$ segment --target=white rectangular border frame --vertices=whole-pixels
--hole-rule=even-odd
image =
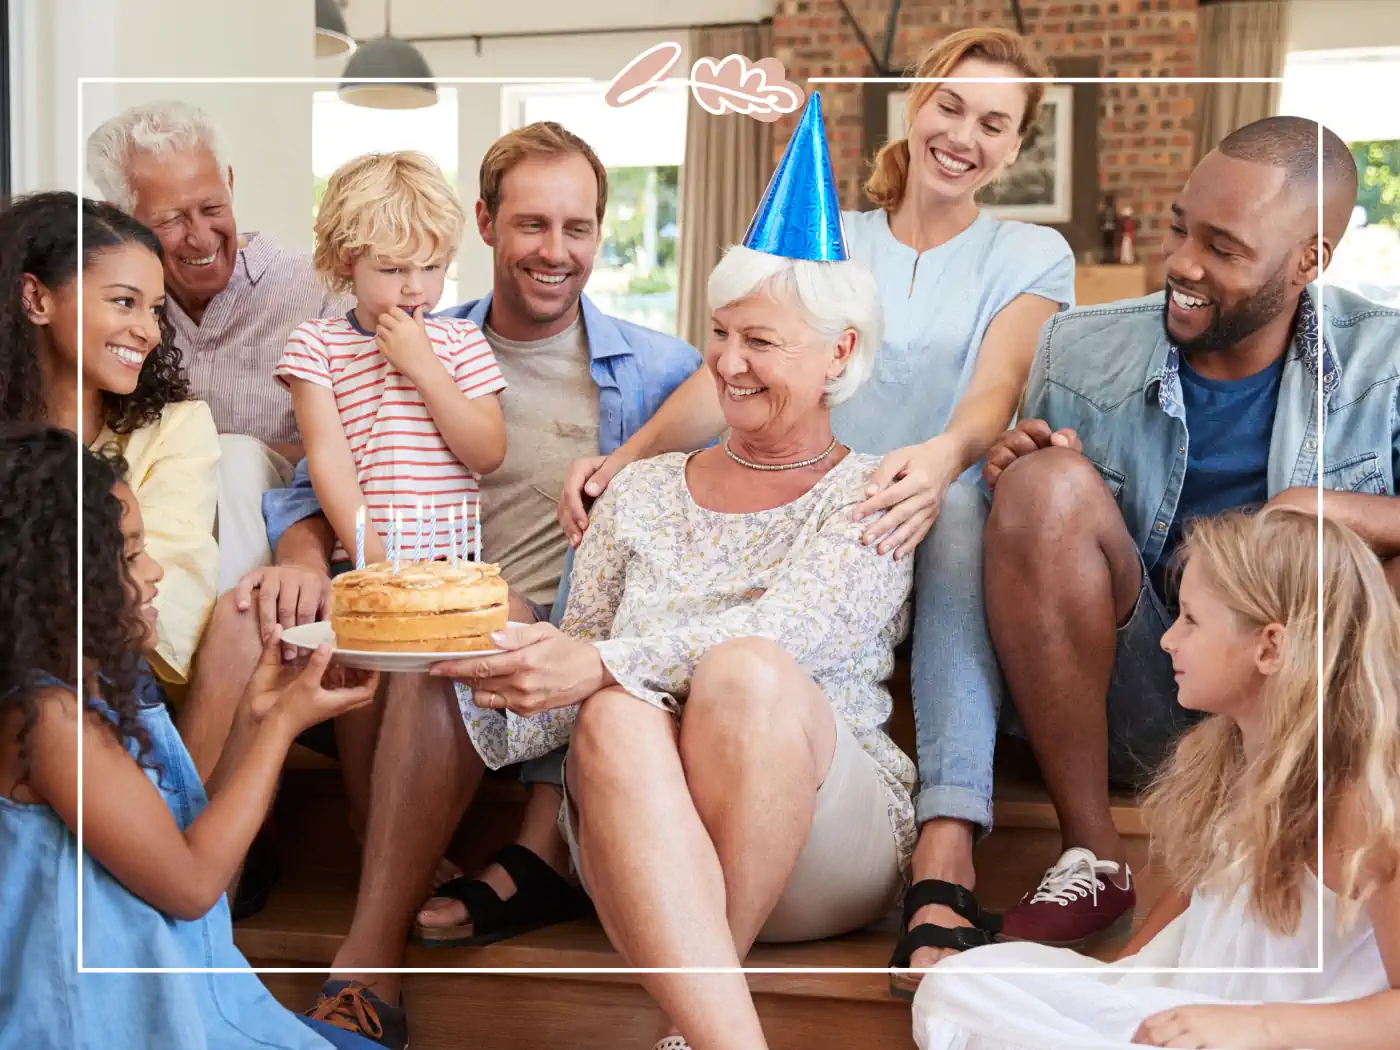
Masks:
[[[501,975],[551,973],[570,975],[700,974],[820,975],[825,974],[879,975],[893,972],[887,967],[727,967],[719,968],[547,967],[388,967],[375,969],[356,968],[358,973]],[[268,973],[273,974],[329,974],[340,972],[326,967],[177,968],[173,967],[87,967],[83,961],[83,733],[78,734],[77,886],[77,973],[176,974]],[[83,118],[84,87],[89,84],[284,84],[337,85],[340,78],[320,77],[78,77],[77,82],[77,186],[85,186]],[[1323,973],[1323,892],[1321,879],[1317,880],[1318,962],[1315,967],[1142,967],[1133,973],[1224,975],[1242,973],[1281,975]],[[1228,78],[1132,77],[1052,78],[993,77],[965,79],[969,82],[1148,84],[1187,83],[1282,83],[1279,77]],[[1083,966],[959,968],[962,974],[1031,975],[1047,973],[1103,974],[1103,963]],[[426,82],[445,84],[603,83],[582,77],[438,77]],[[1322,736],[1324,698],[1319,684],[1317,723],[1318,741],[1318,872],[1323,871]],[[811,85],[831,84],[938,82],[945,78],[893,78],[825,77],[807,79]],[[1319,530],[1318,660],[1323,654],[1322,538]],[[1318,122],[1318,239],[1322,237],[1322,123]],[[1321,481],[1325,467],[1325,446],[1319,439],[1317,475],[1317,511],[1321,516],[1323,504]],[[1324,328],[1323,277],[1319,274],[1317,314],[1320,353],[1325,349],[1321,336]],[[77,604],[77,645],[82,651],[83,598],[80,587]],[[1320,361],[1317,389],[1317,419],[1324,420],[1324,398]],[[82,267],[78,268],[78,330],[82,331]],[[82,572],[83,533],[81,512],[78,523],[79,579]],[[79,493],[82,489],[83,459],[78,456],[76,476]],[[78,212],[78,255],[82,255],[80,190]],[[81,402],[77,427],[83,429]],[[936,968],[917,972],[936,975]],[[82,368],[80,344],[78,368]]]

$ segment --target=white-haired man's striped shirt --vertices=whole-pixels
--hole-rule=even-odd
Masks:
[[[219,433],[250,435],[269,444],[300,444],[289,392],[272,375],[293,330],[308,320],[344,316],[354,304],[353,296],[331,292],[315,272],[310,254],[281,248],[269,233],[242,234],[240,249],[228,286],[211,300],[197,326],[172,298],[167,299],[167,312],[174,326],[194,398],[207,402]]]

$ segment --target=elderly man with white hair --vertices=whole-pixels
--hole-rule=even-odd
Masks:
[[[194,397],[207,402],[222,438],[219,489],[220,591],[228,589],[250,570],[271,561],[260,502],[263,491],[287,484],[302,450],[289,395],[271,375],[292,330],[308,319],[344,315],[353,301],[329,291],[314,273],[309,253],[286,249],[267,233],[240,233],[233,212],[234,175],[211,120],[198,108],[175,100],[133,106],[102,124],[87,140],[87,173],[106,199],[150,227],[163,244],[168,309]]]
[[[738,968],[756,939],[793,942],[848,933],[880,919],[897,902],[916,835],[913,803],[914,766],[884,731],[893,703],[885,682],[907,625],[913,560],[888,558],[861,542],[862,524],[854,516],[880,458],[851,452],[832,435],[831,406],[850,397],[872,371],[882,329],[879,292],[871,272],[847,257],[814,102],[773,179],[782,211],[761,211],[744,245],[731,248],[709,278],[712,332],[704,358],[730,430],[723,444],[694,453],[665,455],[625,467],[598,501],[577,557],[562,625],[537,624],[503,632],[504,653],[451,662],[433,670],[458,679],[467,734],[488,764],[520,760],[571,736],[562,821],[575,865],[609,936],[629,966],[641,968]],[[744,975],[652,972],[640,978],[669,1019],[657,1045],[664,1050],[765,1047]]]
[[[354,299],[330,292],[314,271],[310,254],[281,247],[269,233],[239,232],[233,208],[234,175],[213,124],[200,109],[180,101],[159,101],[131,107],[99,126],[87,140],[87,173],[106,199],[152,229],[163,246],[167,312],[188,376],[192,396],[207,403],[220,436],[217,517],[220,598],[201,637],[181,721],[181,733],[201,775],[208,777],[225,746],[235,709],[260,646],[256,623],[259,604],[284,610],[285,621],[314,619],[329,597],[328,579],[298,563],[299,550],[279,551],[284,564],[273,567],[262,507],[263,494],[286,485],[303,452],[288,391],[272,377],[291,331],[307,320],[346,314]],[[257,838],[231,905],[236,919],[261,909],[278,872],[267,830]]]

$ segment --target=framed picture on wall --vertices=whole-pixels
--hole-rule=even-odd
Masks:
[[[1074,148],[1072,129],[1074,105],[1072,85],[1052,84],[1046,88],[1042,110],[1037,126],[1029,132],[1018,159],[996,182],[982,190],[978,198],[984,209],[997,217],[1048,224],[1068,223],[1073,215],[1071,196]],[[890,91],[886,99],[886,134],[890,140],[904,134],[904,116],[908,90]]]
[[[1051,224],[1068,222],[1072,216],[1071,192],[1074,146],[1072,133],[1074,100],[1072,85],[1052,84],[1046,87],[1042,111],[1037,124],[1028,134],[1017,159],[1000,178],[982,191],[980,198],[984,208],[998,217]]]

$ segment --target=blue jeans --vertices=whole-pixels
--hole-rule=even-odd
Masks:
[[[979,466],[957,478],[945,495],[937,522],[918,548],[915,555],[912,685],[920,788],[915,806],[919,824],[941,817],[969,821],[984,835],[992,825],[993,756],[1004,685],[987,626],[983,593],[983,537],[991,502],[976,478]]]

